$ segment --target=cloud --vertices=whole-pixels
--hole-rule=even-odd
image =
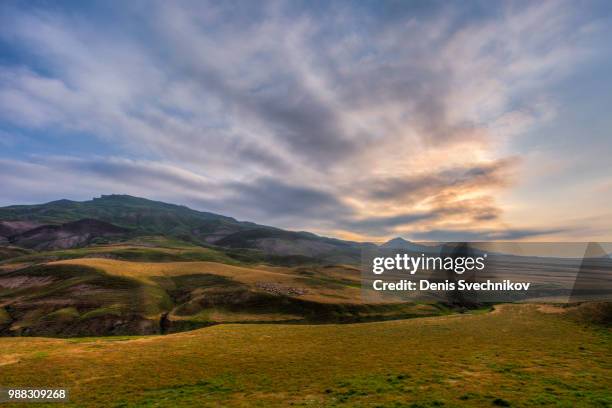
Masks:
[[[230,205],[239,208],[247,208],[255,216],[264,216],[268,218],[276,217],[280,218],[285,217],[306,219],[310,218],[336,220],[352,214],[353,210],[332,194],[319,189],[300,186],[293,186],[276,179],[268,178],[260,178],[248,183],[236,183],[228,186],[233,192],[233,196],[223,201],[223,205]]]
[[[390,236],[418,234],[421,229],[454,221],[456,229],[460,231],[463,226],[479,225],[484,223],[498,220],[501,211],[494,205],[489,197],[477,199],[450,201],[434,206],[428,210],[420,210],[416,209],[408,213],[383,216],[357,217],[354,215],[350,218],[339,219],[338,225],[342,225],[343,229],[373,236]]]
[[[6,189],[3,199],[5,204],[24,201],[32,202],[42,195],[60,196],[77,199],[87,199],[101,191],[114,191],[139,193],[148,195],[157,190],[165,193],[167,198],[180,191],[196,191],[209,189],[214,184],[202,177],[173,166],[151,162],[112,158],[82,159],[67,157],[40,157],[35,160],[27,161],[0,159],[0,180]]]
[[[477,226],[488,232],[501,227],[505,209],[496,196],[513,185],[513,173],[522,161],[512,149],[511,139],[555,116],[546,94],[585,56],[581,41],[594,33],[586,28],[590,22],[569,3],[497,4],[470,6],[471,13],[452,3],[432,3],[422,7],[385,3],[373,10],[366,4],[331,3],[315,7],[289,2],[263,2],[256,5],[207,2],[164,2],[132,3],[127,10],[112,3],[72,10],[13,4],[0,5],[0,40],[9,45],[13,57],[0,62],[0,121],[33,137],[52,134],[58,138],[90,138],[121,153],[104,158],[93,148],[84,152],[65,151],[62,157],[52,157],[43,147],[0,162],[7,172],[0,179],[13,190],[3,200],[54,199],[60,194],[80,199],[103,193],[122,192],[187,204],[241,218],[282,226],[376,236],[404,232],[409,228],[465,231]]]
[[[330,224],[343,217],[352,216],[353,210],[333,195],[320,189],[288,185],[277,179],[267,178],[256,178],[248,182],[240,181],[220,183],[203,176],[172,165],[157,162],[128,160],[120,158],[77,159],[69,157],[40,157],[30,162],[0,159],[0,183],[7,188],[1,204],[12,204],[16,202],[34,203],[41,201],[41,197],[58,196],[74,199],[88,199],[102,192],[113,192],[144,196],[175,203],[186,204],[227,215],[236,215],[242,219],[285,222],[287,226],[308,225],[308,221],[328,218]]]
[[[479,241],[507,241],[546,236],[554,236],[563,233],[571,232],[568,228],[555,228],[543,229],[534,228],[530,229],[514,229],[492,230],[484,230],[480,231],[453,229],[454,230],[434,230],[412,233],[411,236],[414,240],[429,241],[452,242]]]
[[[503,84],[520,74],[526,78],[560,62],[552,59],[559,48],[560,59],[569,53],[559,37],[565,33],[564,15],[555,15],[559,22],[517,48],[511,33],[521,17],[555,11],[548,7],[533,7],[523,12],[508,13],[497,19],[470,24],[452,17],[452,10],[435,17],[434,21],[413,19],[381,28],[382,21],[364,17],[347,9],[335,9],[323,21],[338,28],[331,30],[307,13],[296,16],[287,5],[270,4],[248,22],[229,6],[156,3],[152,9],[151,42],[165,46],[160,50],[117,28],[100,36],[96,31],[104,22],[94,20],[92,28],[79,20],[61,15],[13,11],[5,33],[24,41],[24,45],[45,61],[52,74],[44,77],[31,72],[18,72],[14,78],[4,78],[3,107],[18,107],[7,112],[7,119],[28,125],[59,125],[90,130],[138,146],[143,141],[159,155],[195,161],[194,148],[205,161],[213,160],[206,152],[231,154],[236,146],[257,151],[251,157],[266,157],[268,163],[291,160],[329,167],[381,140],[386,143],[400,127],[426,144],[487,139],[486,117],[470,111],[478,107],[489,116],[500,116],[509,112],[510,89]],[[543,41],[540,35],[550,42],[550,61],[536,62],[531,44]],[[476,106],[467,110],[455,102],[457,98],[472,98]],[[400,41],[400,39],[432,36],[432,41]],[[352,120],[361,114],[374,120]],[[454,32],[446,27],[452,23],[460,25]],[[362,35],[354,30],[365,23]],[[513,61],[513,70],[506,67],[506,61]],[[386,112],[376,112],[376,106],[383,106]]]
[[[438,170],[407,177],[391,177],[378,180],[369,180],[367,184],[372,187],[364,189],[363,193],[369,200],[404,200],[419,201],[439,194],[451,192],[458,193],[492,187],[505,187],[510,183],[511,171],[517,164],[517,158],[505,158],[488,163],[472,164],[465,166],[456,166],[451,168]]]
[[[403,214],[388,216],[382,216],[365,218],[353,220],[344,220],[343,227],[347,230],[377,236],[382,236],[389,235],[392,231],[398,227],[405,226],[414,224],[418,222],[427,221],[438,217],[441,215],[434,212],[428,212],[418,213],[413,213]]]

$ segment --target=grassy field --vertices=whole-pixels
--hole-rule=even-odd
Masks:
[[[532,305],[504,305],[489,313],[445,316],[372,323],[340,325],[220,325],[194,331],[161,336],[60,339],[30,338],[0,338],[0,385],[5,386],[62,386],[70,389],[72,407],[103,406],[128,407],[159,406],[291,406],[392,407],[467,406],[612,406],[612,332],[609,328],[575,320],[565,309]]]
[[[339,302],[352,303],[360,301],[360,277],[359,270],[351,267],[347,272],[347,267],[326,267],[295,268],[266,266],[252,266],[246,267],[214,262],[133,262],[108,259],[86,258],[88,259],[76,259],[52,262],[48,265],[79,265],[99,269],[110,275],[135,279],[148,284],[154,283],[153,278],[184,276],[203,274],[209,274],[225,277],[249,286],[253,286],[260,282],[269,282],[283,285],[308,287],[308,292],[300,296],[303,299],[321,302]]]
[[[0,386],[31,387],[65,387],[70,390],[72,407],[212,406],[411,407],[461,406],[612,406],[612,333],[609,308],[559,307],[548,305],[500,305],[490,314],[484,309],[461,314],[447,304],[363,304],[358,270],[348,265],[302,264],[298,265],[263,262],[261,257],[202,247],[163,237],[143,237],[127,242],[40,253],[10,250],[10,259],[0,260],[0,329],[9,335],[50,336],[114,335],[60,339],[37,337],[0,337]],[[127,333],[170,333],[209,325],[215,326],[166,335],[122,336]],[[334,323],[407,318],[420,318],[352,324]]]
[[[132,261],[164,262],[173,261],[211,261],[237,265],[246,263],[227,255],[229,252],[195,245],[165,237],[151,236],[149,237],[139,237],[125,242],[95,245],[79,248],[39,252],[30,251],[15,247],[0,247],[0,266],[15,263],[38,263],[54,260],[75,259],[87,257],[104,257]]]
[[[345,265],[313,265],[294,267],[257,264],[231,264],[210,261],[148,262],[100,258],[99,250],[108,251],[181,251],[181,248],[153,248],[106,246],[69,251],[85,257],[37,262],[21,258],[4,263],[0,271],[0,335],[53,336],[61,337],[168,333],[192,329],[219,323],[265,322],[306,323],[331,323],[381,320],[447,314],[456,311],[447,305],[392,302],[364,303],[361,294],[359,269]],[[206,254],[207,249],[201,248],[201,254]]]

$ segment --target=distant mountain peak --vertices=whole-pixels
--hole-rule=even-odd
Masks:
[[[405,247],[413,245],[412,242],[405,239],[401,237],[396,237],[380,245],[380,247],[385,248],[405,248]]]
[[[412,242],[401,237],[396,237],[392,239],[388,241],[387,240],[387,244],[394,243],[410,243]]]
[[[417,252],[423,252],[421,251],[427,252],[431,251],[431,248],[418,244],[400,237],[397,237],[390,240],[385,243],[380,245],[381,248],[390,249],[401,250],[405,250]]]

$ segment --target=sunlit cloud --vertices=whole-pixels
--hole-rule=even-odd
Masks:
[[[166,200],[271,225],[363,239],[376,239],[398,235],[416,238],[456,237],[510,239],[562,235],[575,230],[556,220],[522,222],[512,211],[517,205],[505,194],[523,184],[526,149],[516,142],[540,126],[556,121],[559,102],[552,91],[588,62],[605,32],[597,18],[567,2],[482,4],[473,16],[465,15],[456,3],[432,4],[426,12],[407,3],[390,15],[383,4],[375,10],[364,4],[338,2],[315,9],[289,2],[227,4],[203,2],[152,2],[121,9],[110,3],[72,11],[14,4],[0,5],[0,39],[12,56],[0,61],[0,146],[11,146],[12,155],[0,155],[0,182],[9,188],[2,198],[4,204],[90,196],[118,192]],[[72,148],[75,138],[84,139],[78,152]],[[53,149],[59,141],[65,151]]]

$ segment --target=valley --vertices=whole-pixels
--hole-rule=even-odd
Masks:
[[[364,304],[361,297],[359,270],[355,266],[308,264],[297,266],[284,266],[259,263],[252,259],[239,260],[217,249],[206,248],[160,237],[147,237],[118,244],[104,244],[68,250],[33,252],[7,259],[0,263],[0,332],[4,335],[37,335],[60,336],[148,334],[182,331],[222,323],[284,322],[297,323],[351,322],[405,318],[453,313],[452,308],[439,304],[417,304],[387,301],[373,304]]]

